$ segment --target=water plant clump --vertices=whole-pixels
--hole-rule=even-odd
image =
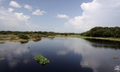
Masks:
[[[6,58],[0,58],[0,60],[4,60]]]
[[[115,57],[112,57],[113,60],[116,60],[120,58],[113,56]]]
[[[4,44],[6,42],[0,42],[0,44]]]
[[[37,57],[36,55],[34,59],[39,63],[42,65],[44,65],[50,62],[48,59],[41,55],[37,55]]]

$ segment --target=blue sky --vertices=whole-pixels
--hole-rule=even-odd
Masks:
[[[111,0],[113,1],[107,0],[68,0],[35,0],[37,1],[29,0],[0,0],[0,30],[9,30],[16,31],[14,30],[23,31],[46,31],[65,32],[74,32],[78,33],[86,31],[96,26],[119,26],[120,24],[120,1],[118,0]]]

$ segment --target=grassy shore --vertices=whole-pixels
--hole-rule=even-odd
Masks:
[[[94,37],[82,36],[78,36],[78,38],[89,39],[95,39],[102,40],[115,41],[120,41],[120,38],[116,38],[108,37],[107,38],[103,37]]]
[[[61,35],[57,35],[53,37],[67,38],[76,38],[89,39],[95,39],[102,40],[115,41],[120,41],[120,38],[116,38],[108,37],[107,38],[103,37],[91,37],[87,36],[75,35],[67,35],[69,36]]]
[[[39,38],[39,40],[43,37],[34,37],[27,35],[25,35],[29,37],[29,39],[24,39],[20,38],[16,35],[1,35],[0,33],[0,43],[7,42],[5,41],[14,42],[25,42],[31,40],[38,40]]]
[[[66,38],[76,38],[80,35],[66,35],[68,36],[62,35],[57,35],[53,37],[55,37]]]
[[[95,39],[102,40],[115,41],[120,41],[120,38],[116,38],[108,37],[107,38],[103,37],[91,37],[87,36],[75,35],[66,35],[68,36],[64,35],[54,35],[52,36],[46,36],[49,38],[53,38],[57,37],[64,38],[77,38],[90,39]],[[34,40],[38,40],[42,38],[46,38],[43,36],[39,37],[35,38],[37,37],[33,37],[29,35],[29,39],[20,39],[18,36],[14,35],[0,35],[0,42],[2,43],[6,41],[17,42],[25,41]]]

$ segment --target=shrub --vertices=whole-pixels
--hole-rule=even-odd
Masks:
[[[30,38],[26,35],[20,34],[18,37],[21,39],[28,39]]]
[[[32,38],[37,39],[41,39],[41,36],[38,34],[36,34],[32,36]]]

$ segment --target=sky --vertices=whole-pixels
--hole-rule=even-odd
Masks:
[[[20,31],[45,31],[64,32],[70,32],[79,33],[90,30],[92,28],[96,26],[103,26],[103,27],[107,26],[112,27],[116,26],[120,26],[120,1],[118,0],[0,0],[0,30]]]

